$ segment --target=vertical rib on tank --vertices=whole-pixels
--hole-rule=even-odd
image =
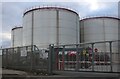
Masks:
[[[90,18],[86,18],[81,20],[80,23],[80,28],[81,32],[80,37],[81,35],[81,41],[80,41],[81,43],[86,42],[93,42],[106,41],[110,41],[119,40],[118,37],[119,35],[118,30],[119,30],[118,28],[120,20],[119,18],[111,17],[94,17]],[[114,43],[112,45],[112,62],[115,63],[120,63],[118,62],[119,60],[119,56],[120,52],[118,52],[118,42]],[[105,53],[110,52],[109,44],[105,43],[101,43],[103,44],[95,44],[95,48],[99,49],[98,50],[98,52],[102,52]],[[118,67],[114,67],[113,71],[114,69],[114,71],[118,71]]]
[[[35,45],[39,48],[48,48],[49,44],[53,44],[57,45],[62,44],[71,44],[78,43],[79,41],[79,17],[77,13],[71,10],[65,8],[53,7],[43,7],[41,8],[37,8],[29,10],[24,13],[23,20],[23,45]]]
[[[13,33],[11,35],[12,39],[11,37],[12,41],[12,47],[19,47],[23,45],[22,42],[22,36],[23,28],[21,27],[16,27],[14,28],[13,28],[11,32]]]

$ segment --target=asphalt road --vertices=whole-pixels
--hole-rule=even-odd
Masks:
[[[119,74],[117,73],[102,73],[88,72],[79,72],[69,71],[71,72],[67,71],[54,71],[54,73],[60,74],[58,75],[50,75],[52,76],[48,75],[44,76],[38,75],[28,75],[28,73],[21,71],[13,70],[3,69],[1,74],[2,74],[2,79],[120,79],[119,76]]]

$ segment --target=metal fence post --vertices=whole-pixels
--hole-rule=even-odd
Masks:
[[[19,47],[16,49],[18,50],[17,55],[17,66],[21,65],[20,64],[20,58],[21,48]]]
[[[52,44],[52,48],[51,57],[51,68],[53,72],[53,67],[55,70],[55,58],[56,60],[54,50],[54,44]],[[51,72],[51,74],[52,74],[52,73]]]
[[[76,45],[76,71],[79,71],[79,54],[78,49],[78,45]]]
[[[31,45],[31,48],[30,57],[31,64],[30,71],[34,70],[33,69],[33,45]]]
[[[64,70],[65,64],[65,56],[64,58],[65,52],[65,46],[63,46],[62,57],[62,70]]]
[[[56,58],[56,62],[55,60],[56,64],[55,62],[56,67],[55,65],[57,71],[59,68],[58,64],[59,66],[59,55],[58,57],[59,53],[59,47],[57,47],[56,50],[55,54]]]
[[[6,54],[5,58],[6,56],[5,61],[6,59],[5,63],[6,61],[5,68],[8,68],[8,49],[6,49]]]
[[[55,45],[49,45],[49,49],[48,58],[48,74],[51,75],[52,75],[52,58],[53,46]]]
[[[111,65],[110,63],[111,71],[112,72],[113,72],[112,68],[113,70],[112,65],[112,42],[109,42],[110,52],[110,61]]]
[[[94,71],[94,43],[92,43],[92,71]]]

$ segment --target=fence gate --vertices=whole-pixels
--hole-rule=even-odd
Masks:
[[[49,69],[51,66],[52,70],[63,71],[88,71],[105,72],[120,72],[120,68],[119,70],[120,64],[120,52],[117,50],[119,49],[118,42],[120,41],[105,41],[103,42],[99,42],[89,43],[79,44],[63,45],[56,46],[52,45],[50,45],[49,59],[51,63],[49,63]]]

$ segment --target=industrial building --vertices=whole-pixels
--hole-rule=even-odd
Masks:
[[[87,42],[91,42],[106,41],[118,40],[118,25],[120,19],[119,18],[106,16],[96,17],[85,18],[80,20],[80,18],[77,12],[74,11],[66,8],[56,7],[39,7],[31,9],[30,9],[24,12],[23,15],[23,27],[16,27],[12,29],[12,47],[25,46],[31,45],[35,45],[39,48],[48,48],[49,44],[61,45],[62,44],[74,44]],[[106,49],[108,48],[101,46],[104,48],[104,51],[108,50]],[[20,33],[15,33],[18,32]],[[117,50],[119,49],[114,49]]]
[[[120,67],[119,69],[120,64],[119,59],[120,55],[118,42],[119,38],[119,25],[120,19],[116,17],[105,16],[93,17],[81,19],[79,14],[75,11],[67,8],[57,7],[37,7],[25,11],[23,14],[23,27],[16,27],[12,29],[12,41],[11,39],[12,45],[12,50],[10,49],[11,54],[7,54],[5,53],[10,51],[6,49],[3,50],[5,60],[7,60],[6,58],[10,59],[12,63],[14,59],[13,63],[17,63],[16,65],[17,68],[22,68],[26,67],[32,69],[32,68],[37,70],[42,64],[41,68],[48,64],[51,62],[53,63],[54,67],[53,69],[63,70],[67,70],[88,71],[92,71],[113,72],[120,72]],[[47,60],[48,58],[48,63],[44,62],[42,62]],[[22,63],[21,64],[21,67],[18,66],[20,65],[18,62]],[[16,60],[14,60],[15,58],[20,58]],[[12,58],[8,57],[13,56],[13,59]],[[7,64],[11,64],[9,61]],[[52,60],[50,62],[50,59],[54,59]],[[18,54],[15,52],[18,51]],[[12,66],[13,69],[13,64],[10,66]],[[51,67],[49,64],[49,68]],[[46,66],[44,67],[47,68]]]
[[[23,39],[20,41],[18,41],[19,43],[22,42],[23,46],[34,45],[41,49],[42,48],[48,48],[49,46],[49,44],[53,44],[57,45],[62,44],[74,44],[79,43],[79,16],[76,12],[69,9],[57,7],[40,7],[42,8],[37,8],[31,9],[25,12],[24,12],[23,16]],[[19,46],[19,44],[15,43],[13,43],[17,41],[16,37],[11,39],[16,41],[12,42],[12,43],[17,44],[13,46]],[[22,33],[18,34],[16,32],[16,34],[15,36],[19,38],[20,34],[22,34]],[[17,31],[17,29],[15,30]]]
[[[87,18],[80,20],[80,37],[81,35],[80,42],[82,43],[87,42],[91,42],[106,41],[110,41],[119,40],[119,28],[118,30],[119,26],[120,19],[115,17],[103,16],[105,17],[95,17]],[[113,61],[111,62],[116,63],[116,62],[119,63],[119,55],[117,54],[119,50],[117,49],[119,49],[118,44],[118,42],[114,43],[112,45],[112,54],[113,52],[112,59]],[[97,52],[103,52],[105,53],[110,52],[109,44],[107,43],[100,43],[102,44],[97,44],[96,43],[95,48],[97,48]],[[115,66],[114,68],[115,68],[119,68]],[[117,70],[119,69],[115,69]]]
[[[17,47],[20,46],[18,47],[23,46],[22,41],[23,32],[23,28],[21,27],[16,27],[12,29],[11,33],[11,37],[12,47]]]

